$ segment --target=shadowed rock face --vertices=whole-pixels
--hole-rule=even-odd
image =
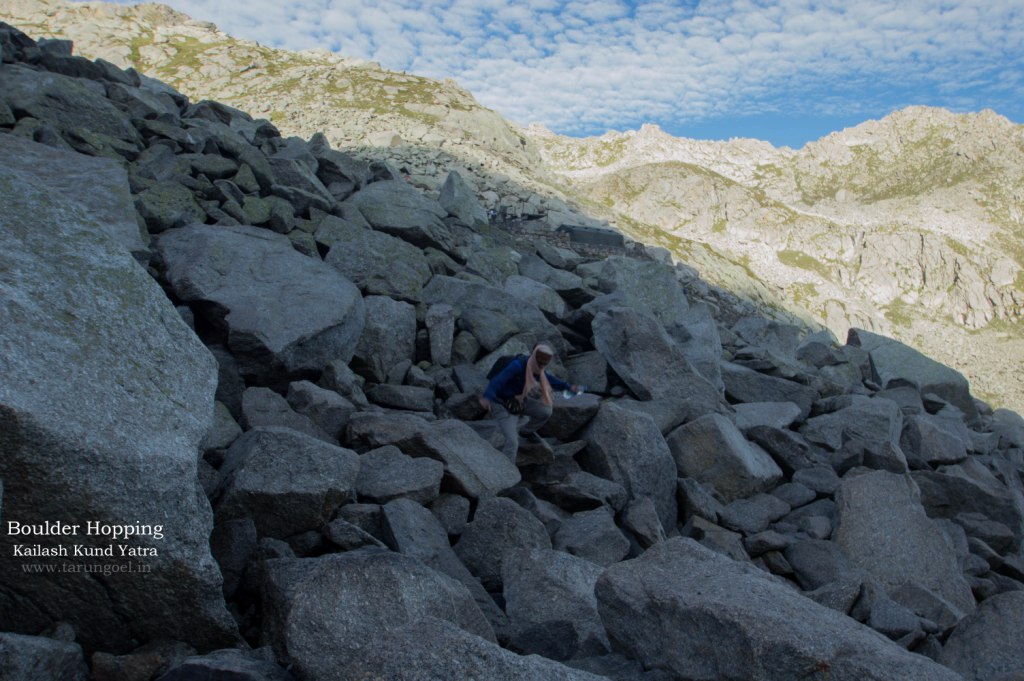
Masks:
[[[998,595],[986,601],[971,615],[958,624],[939,657],[939,661],[964,675],[966,679],[975,680],[997,678],[1004,674],[1012,675],[1019,672],[1024,664],[1024,653],[1019,644],[1021,628],[1024,624],[1024,593],[1015,591]]]
[[[287,679],[287,667],[306,680],[364,677],[589,679],[570,664],[619,679],[956,678],[908,649],[968,670],[1003,669],[1002,651],[971,642],[988,635],[990,609],[1005,626],[999,646],[1012,650],[1019,632],[1000,597],[1024,587],[1024,419],[973,400],[962,381],[913,351],[858,331],[858,345],[762,317],[660,250],[636,245],[608,260],[570,250],[539,228],[525,239],[479,220],[480,185],[452,183],[439,201],[422,177],[330,149],[324,137],[283,139],[273,126],[215,101],[192,103],[166,86],[107,64],[70,57],[66,43],[37,43],[0,25],[0,76],[20,78],[19,98],[36,77],[62,102],[85,88],[96,108],[120,119],[89,131],[89,117],[25,108],[0,89],[0,453],[0,497],[4,521],[162,522],[164,536],[133,539],[153,553],[145,575],[32,575],[0,565],[0,613],[22,631],[59,638],[22,637],[18,664],[65,666],[73,679],[86,652],[97,651],[93,669],[169,668],[173,679],[209,670]],[[585,397],[557,395],[540,441],[522,439],[515,465],[499,452],[504,437],[477,399],[498,357],[528,352],[537,340],[556,348],[551,374],[590,387]],[[235,624],[253,652],[209,652],[236,641]],[[1,550],[28,543],[5,523]],[[227,578],[221,589],[208,541]]]

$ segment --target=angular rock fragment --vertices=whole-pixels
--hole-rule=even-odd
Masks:
[[[572,668],[538,655],[517,655],[479,636],[473,635],[445,620],[427,616],[403,625],[390,628],[374,641],[374,645],[365,647],[344,661],[334,672],[344,678],[385,678],[391,681],[421,681],[425,679],[487,679],[495,681],[602,681],[607,678]],[[339,678],[335,676],[316,677],[312,680]]]
[[[0,658],[5,678],[14,681],[37,679],[45,679],[53,681],[85,681],[89,676],[89,669],[86,663],[81,646],[75,643],[55,640],[47,638],[9,633],[0,633]]]
[[[415,416],[389,416],[364,412],[352,416],[349,425],[349,437],[356,442],[376,447],[392,444],[411,456],[426,456],[441,461],[445,467],[445,477],[442,486],[443,491],[451,490],[473,498],[480,498],[503,491],[516,484],[521,478],[518,469],[504,456],[463,422],[449,419],[431,423]]]
[[[670,451],[655,422],[648,416],[630,411],[611,401],[602,405],[586,430],[587,450],[579,456],[584,466],[594,474],[622,485],[630,498],[650,497],[655,504],[664,527],[674,527],[677,521],[676,490],[676,472]]]
[[[628,555],[630,548],[630,542],[616,525],[610,511],[605,506],[589,511],[578,512],[562,523],[553,538],[553,547],[602,566],[608,566],[620,561]]]
[[[326,245],[329,249],[324,261],[354,283],[368,295],[383,295],[414,302],[419,300],[423,287],[432,275],[429,266],[421,250],[401,239],[384,233],[358,226],[331,216],[323,221],[316,235],[317,242]]]
[[[899,341],[859,329],[851,329],[847,342],[867,352],[870,356],[872,373],[875,380],[884,387],[904,381],[909,381],[917,387],[922,396],[933,393],[955,405],[970,419],[977,417],[977,409],[970,394],[968,381],[962,374],[927,357]]]
[[[814,403],[820,396],[816,390],[796,382],[761,373],[732,363],[722,363],[722,377],[725,384],[726,395],[732,400],[747,403],[770,402],[791,402],[799,407],[798,418],[802,420],[808,416]]]
[[[407,498],[420,504],[427,504],[437,499],[445,467],[438,461],[422,457],[418,458],[409,457],[393,446],[384,446],[361,455],[357,489],[360,498],[376,503],[385,504],[393,499]]]
[[[874,576],[887,589],[896,589],[910,582],[926,588],[945,600],[962,616],[971,612],[975,606],[975,600],[960,570],[951,540],[936,522],[928,518],[918,498],[915,485],[906,477],[882,471],[844,477],[837,497],[838,517],[836,540],[853,564]]]
[[[644,400],[672,397],[702,401],[715,406],[723,401],[721,391],[700,375],[656,319],[627,308],[615,307],[598,314],[593,321],[594,346],[639,399]]]
[[[1001,678],[1006,674],[1008,678],[1024,669],[1024,591],[1012,591],[994,596],[981,603],[975,612],[962,620],[953,631],[938,657],[938,661],[963,675],[965,679],[976,681]]]
[[[532,549],[536,548],[551,549],[551,541],[543,524],[527,511],[511,500],[499,497],[491,497],[481,501],[472,520],[467,526],[454,549],[463,562],[488,590],[497,592],[501,590],[504,558],[512,549],[523,548]]]
[[[217,375],[215,362],[152,279],[129,253],[122,227],[135,219],[123,196],[126,187],[92,158],[79,166],[77,156],[38,147],[28,158],[4,151],[0,171],[0,361],[0,467],[5,532],[0,537],[3,555],[0,621],[16,631],[35,634],[62,620],[76,627],[81,645],[123,653],[145,640],[169,636],[200,646],[233,645],[238,634],[224,606],[220,575],[208,549],[213,514],[197,483],[198,449],[212,422]],[[90,192],[113,197],[108,212],[92,213],[76,194],[39,179],[64,174],[80,178],[98,168]],[[9,523],[32,525],[58,521],[78,528],[61,536],[13,533]],[[85,565],[147,565],[145,580],[136,572],[84,575]],[[13,559],[14,545],[67,551],[67,557]],[[21,569],[24,562],[56,565],[59,560],[73,569],[33,575]],[[101,527],[143,526],[130,541]],[[92,551],[111,551],[111,557],[72,556],[76,544]],[[35,167],[30,173],[18,172],[25,160]],[[136,556],[121,554],[121,547],[140,550]],[[0,136],[0,149],[9,150],[5,134]],[[95,533],[87,534],[89,521],[97,523]]]

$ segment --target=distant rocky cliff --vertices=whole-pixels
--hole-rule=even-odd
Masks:
[[[0,580],[0,660],[5,677],[20,679],[327,681],[365,678],[626,681],[846,679],[932,681],[1008,679],[1024,669],[1024,418],[974,398],[965,376],[892,339],[856,328],[841,342],[826,332],[768,319],[651,246],[600,258],[511,233],[489,220],[479,199],[455,172],[446,174],[437,193],[418,187],[386,158],[370,160],[333,147],[323,135],[285,138],[274,124],[213,100],[195,100],[138,72],[75,56],[68,41],[40,41],[0,24]],[[539,442],[522,441],[512,460],[478,400],[488,370],[501,355],[525,352],[542,339],[558,351],[551,370],[589,387],[586,395],[556,398]]]

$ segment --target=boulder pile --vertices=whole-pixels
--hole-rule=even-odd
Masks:
[[[655,249],[602,259],[516,238],[486,223],[477,198],[453,175],[437,197],[411,186],[387,163],[365,163],[314,138],[283,138],[271,124],[212,101],[194,102],[142,74],[75,57],[67,41],[36,41],[0,23],[0,492],[0,662],[19,679],[454,679],[679,680],[688,679],[1010,679],[1024,670],[1024,418],[974,399],[962,375],[895,341],[854,328],[842,345],[832,335],[755,316]],[[489,368],[502,355],[525,352],[545,340],[559,353],[553,371],[588,387],[587,395],[557,398],[541,444],[522,444],[514,464],[500,453],[501,436],[477,403]],[[129,539],[87,532],[89,522],[134,533]],[[119,552],[63,555],[72,546]],[[129,561],[120,546],[151,550]]]

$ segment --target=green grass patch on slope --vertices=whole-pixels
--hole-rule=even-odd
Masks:
[[[777,256],[780,262],[787,266],[802,269],[816,274],[826,280],[830,280],[832,272],[828,266],[807,253],[801,251],[789,249],[777,252]]]
[[[913,314],[914,310],[913,306],[907,303],[898,297],[887,305],[883,307],[885,318],[897,327],[906,329],[910,328],[913,321]]]

